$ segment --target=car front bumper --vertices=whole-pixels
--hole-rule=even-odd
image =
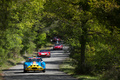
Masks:
[[[29,71],[36,71],[34,70],[39,71],[45,70],[44,69],[44,68],[38,65],[32,65],[30,66],[29,66],[24,70]]]

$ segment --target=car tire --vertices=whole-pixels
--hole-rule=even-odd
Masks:
[[[48,57],[50,58],[51,57],[51,53]]]
[[[24,73],[26,73],[28,71],[24,69]]]
[[[42,56],[38,56],[36,57],[40,57]]]
[[[43,72],[44,73],[45,73],[45,69],[41,71]]]

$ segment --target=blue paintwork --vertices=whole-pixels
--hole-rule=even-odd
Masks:
[[[41,57],[35,57],[36,58],[34,59],[41,58],[41,61],[35,61],[37,65],[41,66],[43,69],[46,69],[46,64],[42,59]],[[33,61],[31,62],[28,61],[24,62],[24,69],[25,69],[30,66],[33,65]],[[29,61],[29,58],[34,58],[34,57],[29,57],[28,59]],[[26,67],[26,65],[27,65],[27,66]]]

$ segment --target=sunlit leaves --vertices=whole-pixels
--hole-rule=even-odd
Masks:
[[[106,12],[109,12],[115,9],[115,8],[119,8],[120,6],[116,4],[118,3],[114,0],[106,0],[104,1],[100,0],[102,1],[94,0],[90,0],[89,5],[90,3],[91,7],[97,8],[101,8],[102,9]]]
[[[37,34],[38,29],[41,29],[45,26],[41,25],[43,26],[39,25],[42,24],[40,21],[43,17],[42,18],[42,14],[44,7],[44,3],[47,1],[43,0],[11,0],[4,0],[0,1],[1,6],[0,9],[0,21],[1,19],[0,26],[0,33],[1,31],[0,38],[1,36],[0,43],[1,43],[0,47],[2,56],[0,56],[1,57],[3,56],[7,58],[7,55],[10,58],[20,54],[24,54],[25,51],[29,53],[30,53],[36,48],[36,44],[38,43],[34,43],[35,38],[36,40]],[[19,52],[21,51],[22,53]]]

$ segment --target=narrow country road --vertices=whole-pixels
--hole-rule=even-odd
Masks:
[[[66,47],[65,46],[64,50],[56,50],[51,50],[51,57],[49,58],[43,58],[43,59],[46,63],[46,71],[45,73],[41,72],[32,72],[24,73],[23,70],[23,63],[22,63],[10,68],[11,69],[5,70],[3,71],[4,75],[4,79],[7,80],[78,80],[74,78],[69,75],[65,74],[65,73],[60,71],[59,69],[59,65],[61,64],[64,59],[68,57],[69,53],[63,53],[65,52],[63,51],[68,48]]]

